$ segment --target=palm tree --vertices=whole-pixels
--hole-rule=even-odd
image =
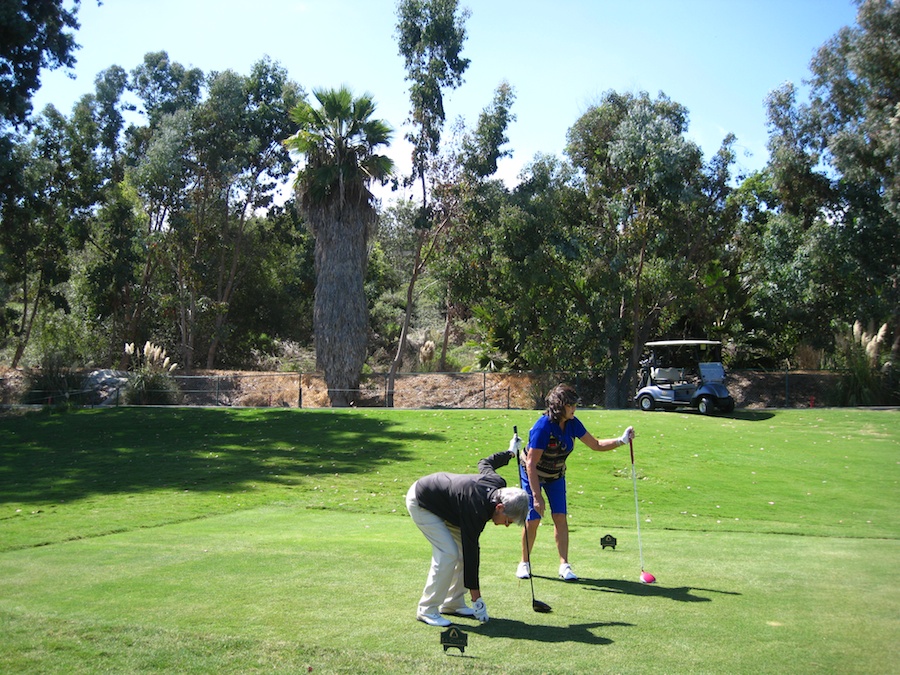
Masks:
[[[294,183],[300,209],[315,239],[316,289],[314,307],[314,322],[317,368],[323,372],[332,406],[346,406],[355,400],[367,348],[368,314],[364,288],[368,240],[377,216],[369,186],[372,179],[384,183],[393,170],[393,162],[385,156],[374,153],[374,149],[390,141],[392,130],[384,121],[372,119],[375,109],[374,101],[368,93],[356,99],[347,87],[336,89],[316,89],[313,93],[319,104],[318,109],[305,101],[292,108],[291,117],[299,126],[297,133],[285,141],[287,147],[302,154],[305,159]]]

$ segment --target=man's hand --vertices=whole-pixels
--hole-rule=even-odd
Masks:
[[[483,599],[484,598],[480,598],[473,603],[474,615],[476,619],[483,623],[487,623],[489,619],[485,603]]]
[[[515,435],[511,440],[509,446],[508,451],[513,458],[517,458],[519,454],[523,447],[524,443],[522,439]]]
[[[623,433],[620,439],[620,443],[623,445],[627,444],[634,439],[635,435],[633,427],[629,425]]]

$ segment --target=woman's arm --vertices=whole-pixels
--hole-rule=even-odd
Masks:
[[[633,427],[628,426],[621,437],[614,438],[610,438],[599,440],[593,437],[591,433],[586,431],[584,435],[580,437],[580,440],[591,449],[597,451],[609,451],[619,447],[625,444],[630,440],[634,438],[634,432]]]
[[[538,463],[543,453],[543,450],[534,448],[528,448],[525,464],[525,470],[532,493],[534,509],[543,517],[545,506],[540,487],[540,481],[537,470]]]

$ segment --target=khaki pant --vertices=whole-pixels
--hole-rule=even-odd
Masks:
[[[418,614],[438,614],[442,611],[451,612],[465,606],[465,597],[464,574],[460,530],[418,504],[415,495],[416,483],[409,490],[406,497],[407,508],[413,520],[432,546],[432,555],[431,564],[425,587],[418,605]]]

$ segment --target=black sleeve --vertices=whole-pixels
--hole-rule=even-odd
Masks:
[[[507,465],[513,456],[507,451],[501,451],[479,461],[478,464],[479,472],[482,474],[495,474],[497,469]]]

